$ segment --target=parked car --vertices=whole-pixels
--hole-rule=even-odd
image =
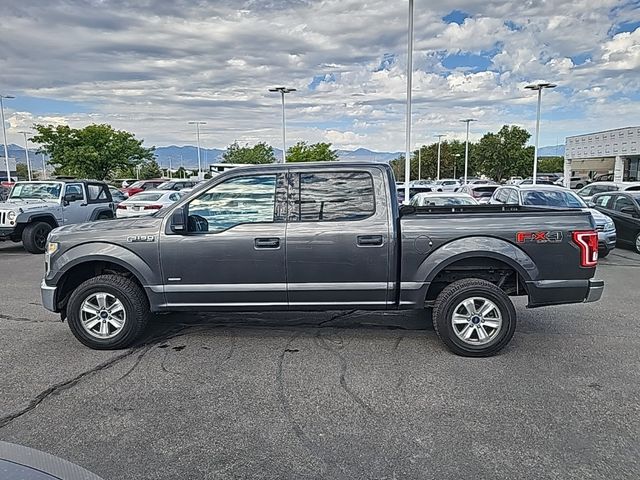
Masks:
[[[468,185],[498,185],[497,183],[492,180],[488,179],[476,179],[468,181]]]
[[[611,182],[614,181],[614,174],[612,173],[606,173],[608,174],[603,174],[597,175],[593,178],[593,182],[603,182],[607,181]]]
[[[538,185],[554,185],[554,182],[543,178],[538,177],[536,181],[537,186]],[[518,185],[533,185],[533,179],[532,177],[528,177],[520,182]]]
[[[80,180],[74,180],[68,182],[54,181],[17,182],[13,187],[7,200],[0,204],[0,240],[22,241],[25,250],[31,253],[43,253],[48,235],[51,230],[59,226],[113,218],[114,214],[114,204],[107,184],[103,182]]]
[[[489,204],[531,206],[539,207],[581,209],[590,212],[594,220],[598,234],[598,248],[600,257],[604,258],[615,248],[617,238],[615,225],[612,219],[595,209],[590,207],[574,192],[563,187],[543,185],[526,185],[510,187],[504,186],[496,190],[490,200]]]
[[[465,193],[449,192],[448,193],[442,192],[431,192],[427,193],[418,193],[410,200],[410,205],[417,206],[451,206],[474,205],[479,205],[478,201],[471,196]]]
[[[435,191],[442,192],[453,192],[461,186],[461,184],[458,180],[454,179],[443,179],[435,182]]]
[[[464,193],[469,195],[475,199],[480,203],[488,203],[493,193],[498,187],[498,185],[486,185],[482,184],[478,185],[468,184],[470,185],[465,185],[459,188],[456,192]]]
[[[570,180],[570,189],[580,189],[589,184],[590,182],[589,177],[576,176],[572,176]],[[565,177],[560,177],[551,183],[560,186],[565,186]]]
[[[125,196],[123,192],[116,188],[111,186],[109,186],[109,190],[111,194],[114,204],[116,205],[129,198]]]
[[[597,301],[603,292],[605,282],[593,279],[597,264],[597,236],[588,213],[577,210],[558,211],[523,207],[483,206],[439,207],[398,207],[392,171],[390,165],[347,161],[249,166],[229,170],[152,217],[101,222],[58,229],[49,238],[45,277],[41,287],[43,305],[49,310],[62,313],[76,338],[89,347],[100,349],[126,348],[139,338],[152,312],[220,310],[326,310],[344,309],[395,310],[432,308],[434,325],[445,345],[457,354],[475,357],[493,355],[508,344],[516,328],[516,312],[508,295],[528,295],[528,307]]]
[[[120,181],[120,187],[124,189],[125,188],[127,188],[139,180],[135,179],[123,179],[121,180]]]
[[[0,186],[0,201],[5,201],[8,197],[10,189],[11,188],[1,185]]]
[[[159,179],[153,180],[143,180],[135,182],[131,186],[121,189],[125,196],[130,197],[135,195],[143,191],[156,189],[162,184],[166,182],[165,180]]]
[[[640,191],[626,191],[624,192],[611,192],[598,194],[592,198],[594,208],[611,217],[615,224],[618,236],[618,242],[634,248],[640,254]]]
[[[433,187],[427,186],[417,185],[415,186],[410,186],[409,191],[410,196],[409,199],[410,200],[417,194],[427,192],[431,192]],[[404,202],[405,194],[405,190],[404,186],[397,186],[397,196],[399,204],[401,204]]]
[[[520,183],[523,179],[522,177],[518,176],[512,176],[504,183],[507,185],[516,185]]]
[[[179,200],[183,194],[170,190],[150,190],[139,193],[132,197],[128,198],[117,205],[116,214],[116,218],[123,218],[145,216],[156,214],[162,208],[172,204]]]
[[[187,188],[192,188],[198,184],[198,181],[186,180],[170,180],[161,184],[156,188],[159,190],[168,190],[179,191],[183,190]]]
[[[596,194],[614,191],[640,191],[640,182],[594,182],[578,191],[577,193],[586,203]]]

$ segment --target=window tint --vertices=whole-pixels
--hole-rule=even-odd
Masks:
[[[496,193],[495,200],[501,203],[506,203],[509,196],[509,189],[501,189]]]
[[[556,191],[527,191],[523,193],[523,205],[568,208],[584,208],[585,206],[579,198],[570,192]]]
[[[160,199],[163,195],[163,193],[148,193],[142,192],[144,193],[139,193],[129,199],[129,203],[132,203],[144,201],[156,201]]]
[[[373,182],[371,175],[365,172],[330,172],[326,173],[300,173],[300,180],[299,217],[301,221],[332,221],[359,220],[371,216],[375,210]]]
[[[180,194],[176,193],[169,195],[169,200],[172,201],[178,201],[180,198]]]
[[[621,211],[625,208],[632,207],[633,209],[634,205],[633,202],[628,198],[624,196],[620,195],[615,200],[613,204],[613,208],[612,209],[616,211]]]
[[[588,186],[581,189],[578,193],[577,191],[578,195],[582,197],[591,196],[599,192],[595,192],[595,190],[596,186]],[[602,190],[600,191],[604,191],[606,190]]]
[[[95,185],[89,184],[87,186],[89,201],[106,201],[107,197],[106,186],[102,185]]]
[[[594,204],[603,208],[607,208],[607,205],[612,196],[613,195],[602,195],[593,199]]]
[[[607,192],[612,190],[612,187],[608,185],[593,185],[592,187],[592,191],[591,195],[595,195],[595,194]]]
[[[239,177],[231,179],[215,186],[200,195],[189,204],[189,222],[191,231],[219,232],[240,224],[274,222],[276,175],[258,175]],[[197,229],[191,227],[192,222],[197,225]]]

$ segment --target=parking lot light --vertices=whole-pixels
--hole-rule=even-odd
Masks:
[[[4,144],[5,164],[7,176],[7,182],[11,181],[9,161],[8,152],[8,148],[5,122],[4,111],[3,99],[12,99],[16,97],[9,95],[0,95],[0,110],[2,125]]]
[[[201,155],[200,144],[200,126],[207,123],[204,121],[189,121],[188,124],[196,125],[197,152],[198,166],[198,179],[201,180],[202,178]]]
[[[534,185],[537,183],[538,151],[539,133],[540,118],[541,106],[541,100],[542,90],[546,88],[554,88],[558,85],[552,83],[540,82],[541,83],[527,85],[525,88],[530,90],[537,91],[537,110],[536,123],[535,136],[534,153],[533,176],[532,181]]]
[[[465,158],[464,181],[465,186],[467,184],[468,172],[468,165],[469,143],[469,126],[470,122],[472,122],[477,121],[477,120],[469,118],[468,119],[464,119],[460,121],[466,123],[466,133],[465,154]]]
[[[278,92],[281,94],[282,112],[282,131],[283,153],[283,163],[286,163],[286,129],[285,106],[285,94],[297,91],[295,88],[279,87],[269,89],[269,92]]]
[[[412,61],[414,20],[414,0],[409,0],[408,23],[408,42],[407,65],[406,117],[406,122],[405,169],[405,182],[404,203],[409,205],[410,195],[410,189],[409,185],[410,179],[411,140],[411,112],[412,90]]]
[[[28,175],[28,180],[31,181],[32,179],[32,173],[31,166],[28,149],[28,143],[27,134],[30,132],[25,131],[21,131],[21,132],[24,136],[24,140],[25,144],[24,145]]]
[[[438,139],[437,163],[437,179],[439,182],[440,178],[441,156],[441,138],[447,136],[444,134],[437,134],[439,135],[435,135]]]

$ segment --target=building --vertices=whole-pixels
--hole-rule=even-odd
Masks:
[[[1,155],[0,160],[0,181],[6,181],[7,179],[6,164],[5,157]],[[11,177],[17,178],[17,168],[16,159],[12,157],[9,157],[9,168]]]
[[[225,163],[214,163],[209,165],[209,170],[211,173],[218,174],[228,170],[234,168],[242,166],[247,166],[247,164]]]
[[[565,162],[564,169],[566,178],[573,176],[583,176],[593,179],[599,175],[612,174],[614,181],[640,181],[640,126],[636,126],[598,132],[575,136],[567,137],[565,147]]]

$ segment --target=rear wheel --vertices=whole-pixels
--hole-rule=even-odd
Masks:
[[[147,323],[149,315],[149,306],[147,297],[141,287],[131,279],[117,275],[101,275],[86,281],[77,287],[70,296],[67,309],[69,327],[76,338],[85,345],[94,349],[119,349],[128,347],[140,337]]]
[[[22,237],[23,246],[27,252],[35,254],[40,254],[44,253],[48,235],[51,232],[52,228],[47,222],[35,222],[27,225],[23,230]]]
[[[612,250],[606,249],[601,249],[600,251],[599,249],[598,256],[600,258],[604,258],[608,256],[611,251]]]
[[[582,183],[578,183],[575,188],[578,189],[580,189],[584,187],[584,184]]]
[[[436,299],[433,311],[433,321],[435,329],[440,338],[451,351],[459,355],[473,357],[482,357],[494,355],[508,344],[514,333],[516,325],[516,316],[515,309],[510,299],[500,288],[485,280],[479,279],[462,279],[447,286]]]
[[[640,232],[639,232],[636,237],[635,242],[635,248],[637,253],[640,253]]]
[[[107,212],[102,212],[97,216],[97,220],[108,220],[113,218],[113,215]]]

